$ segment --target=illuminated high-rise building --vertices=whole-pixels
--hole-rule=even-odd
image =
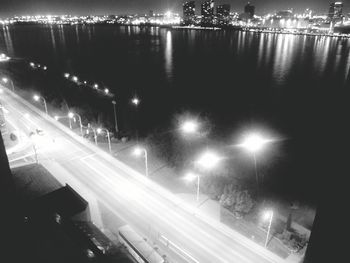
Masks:
[[[208,0],[204,2],[201,5],[202,25],[203,24],[211,24],[213,23],[214,13],[214,1],[212,0]]]
[[[342,14],[343,4],[342,2],[334,2],[330,4],[330,6],[328,16],[331,20],[337,20],[342,18]]]
[[[230,5],[228,4],[221,4],[223,5],[218,5],[216,8],[216,12],[217,20],[218,24],[226,25],[229,21],[230,13]]]
[[[188,1],[183,4],[183,19],[185,24],[193,24],[195,20],[195,1]]]

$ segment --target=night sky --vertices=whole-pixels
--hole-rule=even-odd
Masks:
[[[156,12],[162,12],[165,10],[171,10],[177,12],[181,12],[183,0],[0,0],[0,16],[5,16],[33,14],[112,14],[135,13],[148,13],[149,10],[153,10]],[[257,15],[284,9],[292,8],[296,11],[301,11],[310,8],[318,12],[327,13],[331,0],[252,0],[251,3],[255,5]],[[232,11],[242,12],[247,0],[216,0],[215,4],[224,3],[230,3]],[[344,13],[350,12],[350,0],[344,0]],[[205,0],[196,0],[197,12],[199,12],[199,4]]]

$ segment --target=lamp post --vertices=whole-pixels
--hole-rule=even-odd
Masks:
[[[81,136],[83,136],[83,127],[81,117],[79,114],[71,112],[69,112],[68,115],[69,119],[71,119],[75,117],[73,116],[77,116],[79,121],[80,129]]]
[[[35,101],[40,101],[38,100],[42,99],[44,104],[46,115],[48,115],[48,113],[46,101],[44,97],[38,95],[34,95],[33,98]]]
[[[137,147],[134,149],[134,153],[136,156],[140,156],[143,152],[144,156],[145,162],[145,173],[147,177],[149,176],[148,171],[148,159],[147,150],[145,148]]]
[[[251,133],[247,135],[243,141],[244,142],[239,145],[240,146],[244,148],[249,152],[252,153],[254,164],[255,174],[258,192],[259,192],[259,180],[257,166],[257,160],[256,156],[258,152],[259,152],[264,149],[265,144],[269,142],[271,140],[268,140],[257,133]]]
[[[103,131],[105,131],[107,135],[108,143],[109,147],[109,151],[112,155],[111,143],[110,138],[110,134],[108,130],[104,128],[97,128],[97,133],[99,134]]]
[[[196,162],[198,164],[203,168],[207,169],[205,170],[210,170],[216,166],[220,162],[221,158],[215,153],[211,151],[208,150],[202,154]]]
[[[12,91],[15,92],[15,90],[14,85],[12,80],[5,77],[2,78],[2,83],[3,81],[6,85],[9,81],[11,83]]]
[[[188,172],[184,178],[185,180],[192,181],[195,179],[197,179],[197,188],[196,197],[196,201],[199,202],[200,186],[200,178],[199,174],[195,174],[190,172],[189,173]]]
[[[117,121],[116,108],[116,102],[117,101],[113,100],[112,101],[114,112],[114,116],[115,126],[115,130],[117,134],[119,132],[118,127]]]
[[[137,112],[138,106],[140,102],[140,101],[135,95],[135,97],[131,99],[131,103],[135,105],[136,113],[136,139],[138,142],[138,116]]]
[[[271,228],[271,226],[273,218],[273,211],[271,210],[269,210],[265,212],[264,217],[265,220],[269,220],[269,222],[267,234],[265,242],[265,249],[267,246],[269,237]]]

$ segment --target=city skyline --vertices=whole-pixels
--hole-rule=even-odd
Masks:
[[[14,1],[6,0],[1,2],[0,16],[4,17],[16,15],[55,14],[74,14],[78,15],[99,14],[117,14],[140,13],[147,13],[151,10],[158,12],[169,10],[178,13],[182,13],[182,6],[186,1],[179,0],[175,1],[165,0],[152,0],[144,1],[138,0],[122,1],[100,0],[90,0],[86,1],[80,0],[28,0],[24,1],[20,0]],[[260,15],[270,12],[275,12],[281,10],[292,9],[297,12],[301,12],[308,8],[316,12],[325,14],[328,13],[329,6],[332,1],[326,0],[308,0],[304,1],[300,0],[291,2],[286,0],[267,0],[262,3],[258,1],[249,1],[256,7],[255,12]],[[241,13],[248,1],[244,0],[214,0],[215,6],[226,4],[231,5],[231,11]],[[204,1],[196,0],[196,14],[200,14],[200,6]],[[350,12],[349,5],[344,3],[343,13],[346,14]]]

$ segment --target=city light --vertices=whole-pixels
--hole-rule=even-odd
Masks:
[[[69,73],[64,73],[64,77],[68,79],[70,75]]]
[[[5,83],[9,82],[8,81],[8,79],[4,77],[3,79],[2,77],[2,81]]]
[[[94,89],[98,89],[99,85],[98,87],[98,84],[94,84],[93,87]]]
[[[104,90],[105,94],[108,94],[109,93],[109,89],[105,88]]]
[[[69,111],[68,116],[69,118],[73,118],[74,117],[74,113],[70,112]]]
[[[72,79],[74,82],[78,82],[78,77],[74,76],[73,75]]]
[[[200,165],[202,167],[209,170],[217,166],[221,159],[217,154],[211,151],[206,151],[200,156],[196,163]]]
[[[140,100],[136,97],[134,97],[131,101],[133,104],[137,106],[140,102]]]
[[[193,120],[187,120],[186,122],[185,120],[181,126],[181,131],[187,134],[192,134],[197,132],[198,130],[198,126],[199,126],[197,122]]]
[[[34,95],[33,98],[35,101],[39,101],[40,97],[38,95]]]
[[[266,144],[267,143],[271,141],[265,138],[261,135],[258,133],[250,133],[244,138],[242,143],[239,146],[244,148],[250,152],[255,153],[256,153],[262,150]]]
[[[10,58],[3,53],[1,54],[0,55],[0,62],[8,61]]]

